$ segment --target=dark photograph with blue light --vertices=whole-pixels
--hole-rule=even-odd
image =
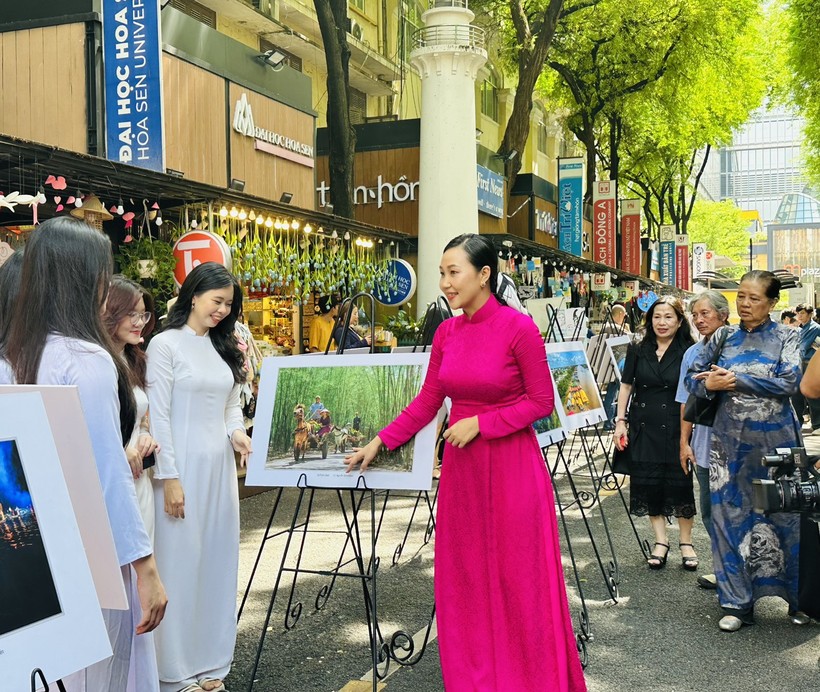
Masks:
[[[12,440],[0,441],[0,636],[62,613],[35,510],[16,442]]]

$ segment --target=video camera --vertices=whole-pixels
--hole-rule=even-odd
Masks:
[[[808,457],[805,448],[800,447],[778,449],[772,455],[765,455],[762,460],[763,465],[775,469],[773,480],[753,479],[753,507],[756,512],[767,514],[779,512],[802,513],[820,522],[820,474],[813,466],[818,457]]]

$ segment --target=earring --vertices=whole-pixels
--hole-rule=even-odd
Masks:
[[[486,282],[482,282],[481,281],[480,286],[482,289],[486,286]]]

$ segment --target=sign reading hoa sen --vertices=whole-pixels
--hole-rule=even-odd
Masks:
[[[255,139],[255,148],[259,150],[294,162],[310,168],[314,167],[314,147],[281,134],[255,125],[251,106],[244,92],[236,103],[233,124],[233,129],[240,134]]]

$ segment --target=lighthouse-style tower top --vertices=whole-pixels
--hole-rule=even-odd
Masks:
[[[415,31],[413,35],[413,53],[424,52],[424,49],[446,50],[451,49],[460,50],[474,50],[486,59],[485,42],[485,33],[483,29],[470,25],[475,16],[468,6],[468,0],[431,0],[430,7],[422,16],[425,26]]]

